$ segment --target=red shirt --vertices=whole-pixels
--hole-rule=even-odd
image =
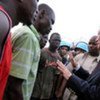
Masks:
[[[7,79],[9,75],[11,65],[12,55],[12,51],[11,38],[11,34],[8,34],[7,39],[5,43],[3,48],[2,57],[0,61],[0,100],[2,100],[4,93],[5,88],[7,81]],[[8,17],[9,23],[9,30],[8,31],[10,32],[11,25],[11,21],[9,16],[8,15],[0,5],[0,9],[3,13],[4,11],[4,14]]]

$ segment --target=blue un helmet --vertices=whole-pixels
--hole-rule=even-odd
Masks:
[[[88,52],[89,51],[88,48],[88,44],[85,42],[81,41],[82,42],[78,42],[76,45],[75,49],[77,49],[78,48],[84,50],[82,51]]]
[[[69,43],[65,41],[61,41],[59,48],[65,46],[69,49],[67,50],[70,50],[70,43]]]

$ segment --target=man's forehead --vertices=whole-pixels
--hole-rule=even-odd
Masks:
[[[55,39],[60,38],[60,35],[58,34],[54,34],[52,37],[52,39]]]

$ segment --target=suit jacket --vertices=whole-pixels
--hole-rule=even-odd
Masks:
[[[89,76],[89,73],[85,71],[85,70],[81,68],[77,71],[69,78],[68,82],[68,86],[76,92],[78,96],[78,100],[100,100],[100,61],[97,66],[91,74]]]

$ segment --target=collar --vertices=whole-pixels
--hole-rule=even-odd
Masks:
[[[36,29],[33,25],[31,25],[29,26],[32,31],[35,35],[40,42],[40,36]]]
[[[94,56],[96,57],[92,56],[93,58],[94,60],[93,61],[99,62],[100,60],[100,55],[98,56]],[[86,53],[85,53],[83,57],[91,56],[88,52]]]

